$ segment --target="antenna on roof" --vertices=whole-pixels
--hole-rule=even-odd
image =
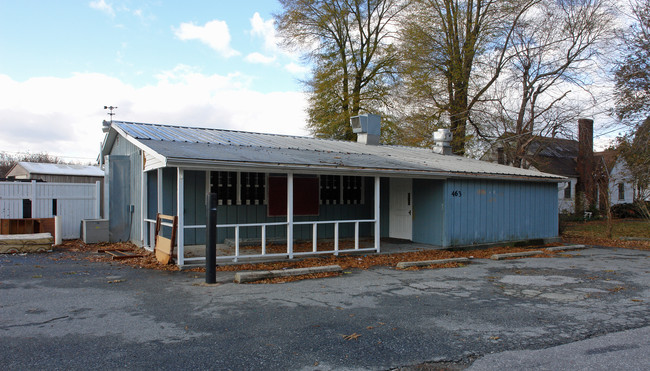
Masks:
[[[104,106],[104,109],[108,109],[111,111],[107,114],[110,116],[110,121],[111,125],[113,121],[113,116],[117,113],[115,113],[112,111],[118,108],[117,106]]]

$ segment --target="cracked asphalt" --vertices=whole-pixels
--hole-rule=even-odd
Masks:
[[[63,253],[0,256],[0,355],[3,369],[182,369],[199,368],[243,370],[274,369],[308,370],[469,369],[609,369],[613,366],[643,370],[650,364],[648,332],[650,324],[650,251],[608,248],[593,248],[550,258],[529,258],[502,261],[476,260],[464,268],[406,271],[386,267],[349,271],[338,277],[271,285],[232,284],[233,272],[219,272],[218,285],[205,286],[203,273],[152,271],[114,264],[62,259]]]

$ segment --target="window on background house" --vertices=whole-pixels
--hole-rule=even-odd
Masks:
[[[240,201],[242,205],[260,205],[265,203],[266,185],[266,177],[265,173],[247,172],[242,172],[240,175]]]
[[[625,187],[624,183],[619,183],[618,186],[618,199],[620,200],[624,200],[625,198]]]
[[[570,181],[565,188],[564,191],[564,197],[565,199],[569,199],[573,196],[570,195],[572,194],[571,189],[572,185]]]
[[[53,216],[57,216],[58,207],[57,203],[58,205],[57,199],[52,199],[52,214]]]

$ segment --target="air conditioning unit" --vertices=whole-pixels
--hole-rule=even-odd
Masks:
[[[90,243],[109,242],[109,219],[86,219],[82,221],[82,238],[84,243]]]

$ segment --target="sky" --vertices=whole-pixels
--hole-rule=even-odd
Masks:
[[[95,161],[103,137],[101,123],[110,118],[103,106],[116,106],[114,120],[181,125],[298,135],[306,135],[306,101],[300,81],[306,78],[309,70],[300,55],[278,48],[271,14],[281,11],[280,3],[270,0],[154,1],[106,0],[66,1],[0,0],[0,151],[12,154],[45,152],[74,161]]]
[[[74,0],[58,1],[36,0],[0,0],[0,151],[12,154],[45,152],[71,161],[91,162],[96,159],[103,136],[101,121],[111,119],[103,106],[116,106],[114,120],[218,128],[306,136],[306,98],[301,81],[308,77],[309,69],[299,55],[279,48],[271,15],[282,9],[277,0],[207,0],[203,1],[127,0]],[[600,114],[595,114],[596,149],[602,149],[621,131],[603,124],[607,119],[602,119],[605,109],[598,107]]]

